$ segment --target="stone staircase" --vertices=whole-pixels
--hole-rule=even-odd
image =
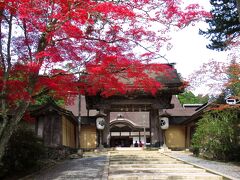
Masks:
[[[137,151],[132,150],[128,151],[116,151],[110,152],[109,169],[109,173],[108,180],[146,180],[155,179],[164,180],[168,179],[176,180],[180,179],[185,180],[220,180],[224,179],[220,176],[207,172],[203,169],[195,167],[192,165],[186,164],[180,161],[163,154],[156,151]]]

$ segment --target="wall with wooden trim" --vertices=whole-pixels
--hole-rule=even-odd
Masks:
[[[55,113],[49,113],[41,118],[43,118],[43,130],[42,135],[44,144],[47,146],[55,147],[61,145],[61,122],[61,116]]]
[[[76,144],[75,131],[75,127],[73,123],[64,116],[62,116],[62,145],[67,146],[72,148],[76,148]]]
[[[166,139],[166,145],[170,148],[185,148],[186,142],[186,132],[185,132],[186,130],[185,126],[178,126],[170,125],[169,129],[167,129],[165,133]]]
[[[81,126],[80,137],[80,148],[87,149],[89,149],[96,148],[97,144],[97,139],[96,126],[87,125],[83,125]]]

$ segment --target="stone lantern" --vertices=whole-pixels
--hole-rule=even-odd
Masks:
[[[160,151],[165,151],[163,152],[168,151],[169,151],[169,150],[166,144],[166,137],[165,132],[169,127],[169,118],[167,117],[163,116],[159,118],[160,127],[163,131],[162,130],[163,134],[163,144],[161,148],[160,147]]]

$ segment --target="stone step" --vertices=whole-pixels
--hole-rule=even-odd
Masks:
[[[119,164],[121,165],[117,164],[110,164],[110,167],[113,168],[120,168],[118,169],[125,168],[176,168],[174,167],[184,168],[193,167],[193,165],[185,164],[125,164],[123,165]]]
[[[145,149],[142,147],[116,147],[115,150],[118,151],[122,152],[123,151],[142,151]]]
[[[222,177],[220,176],[205,172],[206,173],[182,173],[176,172],[178,173],[147,173],[149,174],[143,173],[132,173],[126,174],[110,175],[108,178],[108,180],[155,180],[153,179],[158,180],[222,180]]]
[[[125,154],[127,155],[111,155],[112,157],[116,157],[120,158],[125,157],[134,158],[138,157],[139,159],[139,157],[146,158],[170,158],[168,156],[162,155],[129,155]]]
[[[133,173],[165,173],[175,173],[179,172],[179,173],[183,172],[188,173],[195,173],[206,172],[206,170],[198,168],[191,167],[189,168],[174,167],[174,168],[156,168],[120,168],[110,167],[109,169],[109,173],[114,174],[118,174]]]
[[[168,156],[158,155],[154,156],[150,155],[149,156],[143,155],[145,156],[131,155],[111,155],[111,157],[120,158],[170,158]]]
[[[118,165],[125,164],[140,164],[144,165],[145,163],[145,165],[150,164],[182,164],[182,162],[176,160],[162,161],[111,161],[110,159],[110,164],[120,164]]]
[[[150,158],[161,157],[165,158],[163,157],[169,157],[167,156],[158,154],[154,155],[135,155],[137,154],[133,155],[125,154],[126,155],[122,154],[121,155],[117,154],[119,155],[110,155],[113,157],[133,157],[131,158],[138,157],[145,157]]]
[[[110,158],[110,161],[127,161],[125,160],[130,161],[169,161],[173,159],[169,158],[165,158],[161,159],[153,158],[133,158],[135,159],[129,158],[120,158],[122,159],[116,158]]]
[[[108,180],[150,180],[154,179],[163,180],[206,180],[222,180],[222,177],[205,171],[205,169],[197,168],[192,165],[184,163],[183,162],[170,157],[155,151],[117,151],[119,152],[110,153],[109,169],[109,173]]]
[[[111,155],[111,157],[122,158],[126,158],[124,157],[129,158],[170,158],[168,156],[158,155],[147,155],[149,156],[143,155]]]
[[[131,152],[125,153],[127,152],[123,153],[109,152],[113,155],[135,155],[133,156],[140,155],[144,155],[142,156],[148,155],[146,156],[151,155],[153,155],[154,156],[158,155],[167,156],[162,153],[158,152],[154,153],[143,152],[141,153],[137,152],[133,152],[129,153]]]
[[[131,151],[127,152],[110,152],[111,154],[118,155],[165,155],[159,152],[149,152],[145,151],[141,152],[134,152]]]
[[[134,154],[132,155],[141,154],[162,154],[158,151],[124,151],[120,152],[116,151],[112,151],[109,153],[114,154]]]

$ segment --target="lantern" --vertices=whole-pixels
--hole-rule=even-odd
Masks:
[[[160,117],[160,125],[161,129],[163,129],[164,130],[169,128],[169,119],[166,117]]]
[[[96,126],[98,130],[103,130],[105,127],[105,119],[102,117],[98,117],[96,120]]]

